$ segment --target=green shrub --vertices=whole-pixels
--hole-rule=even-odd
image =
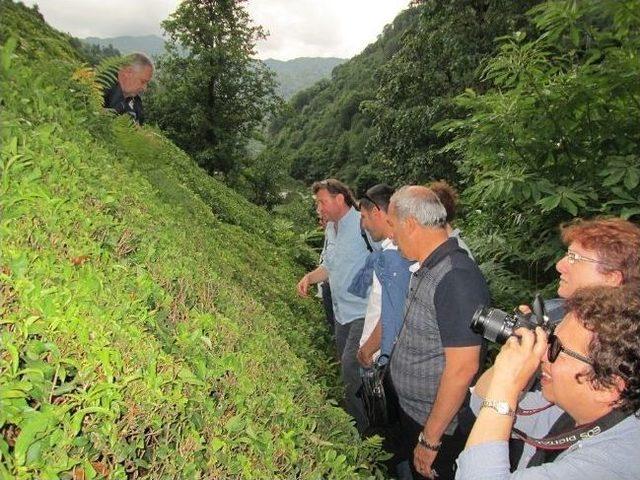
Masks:
[[[3,23],[7,17],[17,28],[25,22],[40,22],[40,29],[14,30],[13,40],[2,30],[0,60],[0,173],[0,479],[139,478],[362,478],[381,477],[374,463],[379,449],[377,440],[361,441],[345,415],[326,394],[337,391],[336,368],[331,362],[318,304],[295,299],[294,284],[303,269],[291,259],[289,247],[275,240],[268,215],[199,169],[187,156],[153,129],[138,129],[101,111],[90,70],[80,68],[72,54],[57,57],[57,48],[46,55],[32,55],[51,42],[44,24],[25,7],[2,1]]]

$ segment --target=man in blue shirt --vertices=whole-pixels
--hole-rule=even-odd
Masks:
[[[348,292],[348,288],[354,276],[364,265],[369,252],[367,244],[362,236],[360,213],[356,210],[354,196],[346,185],[334,178],[313,183],[312,189],[318,210],[328,221],[325,231],[327,241],[322,262],[319,267],[303,276],[297,286],[298,294],[306,298],[311,285],[328,280],[331,286],[332,300],[335,319],[335,333],[338,356],[341,360],[341,369],[342,379],[345,386],[345,409],[353,416],[360,431],[366,429],[366,417],[362,403],[356,394],[361,383],[356,356],[363,328],[367,299],[359,297]]]
[[[380,354],[382,363],[390,355],[393,345],[402,325],[405,301],[411,275],[409,268],[412,263],[400,255],[392,239],[392,231],[388,221],[388,208],[390,199],[394,192],[393,188],[383,183],[369,188],[359,202],[362,219],[362,225],[374,241],[381,242],[382,250],[370,253],[370,268],[361,270],[361,278],[355,278],[349,291],[366,299],[367,287],[372,284],[365,321],[365,326],[358,355],[358,359],[362,366],[369,368]]]

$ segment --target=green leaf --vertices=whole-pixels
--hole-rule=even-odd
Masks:
[[[14,56],[14,52],[17,46],[17,39],[15,36],[11,36],[5,43],[2,47],[1,54],[1,59],[2,71],[7,74],[10,70],[12,60]]]
[[[578,209],[575,203],[568,198],[567,197],[563,197],[560,203],[563,208],[571,214],[571,215],[576,216],[578,212]]]
[[[620,216],[625,219],[629,219],[634,216],[640,215],[640,207],[634,207],[632,208],[624,208],[621,212]]]
[[[554,195],[552,196],[544,197],[537,202],[542,208],[545,212],[557,208],[560,203],[562,197],[559,195]]]
[[[624,179],[624,184],[627,189],[631,190],[635,189],[638,185],[640,181],[640,171],[635,168],[630,168],[627,170],[627,174]]]
[[[57,422],[55,417],[53,411],[41,412],[35,411],[30,413],[25,423],[20,426],[21,430],[16,440],[14,451],[17,466],[22,466],[26,464],[28,458],[33,458],[33,456],[38,454],[42,445],[38,443]],[[29,449],[34,445],[34,451],[29,453]]]

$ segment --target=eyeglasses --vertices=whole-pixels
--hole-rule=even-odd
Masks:
[[[364,194],[358,203],[359,203],[359,208],[362,208],[362,202],[365,201],[369,202],[379,210],[382,210],[375,200],[374,202],[374,200],[371,197],[366,194]]]
[[[556,361],[560,353],[562,352],[569,356],[570,356],[589,365],[593,365],[593,362],[588,358],[574,351],[568,349],[563,346],[559,338],[553,333],[551,333],[548,338],[548,349],[547,354],[549,362],[552,363]]]
[[[565,256],[570,264],[574,264],[581,261],[586,262],[611,266],[609,263],[602,261],[583,256],[571,250],[567,250]]]

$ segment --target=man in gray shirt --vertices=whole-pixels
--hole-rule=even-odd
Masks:
[[[403,456],[412,458],[417,477],[431,477],[435,469],[440,479],[452,479],[455,460],[464,446],[465,434],[458,421],[470,385],[480,367],[483,339],[470,330],[469,326],[477,306],[489,304],[489,292],[483,276],[475,263],[459,245],[455,238],[450,238],[446,229],[446,212],[435,193],[425,187],[411,186],[400,189],[391,199],[389,218],[394,238],[403,256],[416,262],[405,306],[405,320],[390,361],[391,380],[398,396],[400,407],[400,437],[404,440],[394,452],[400,461]]]

